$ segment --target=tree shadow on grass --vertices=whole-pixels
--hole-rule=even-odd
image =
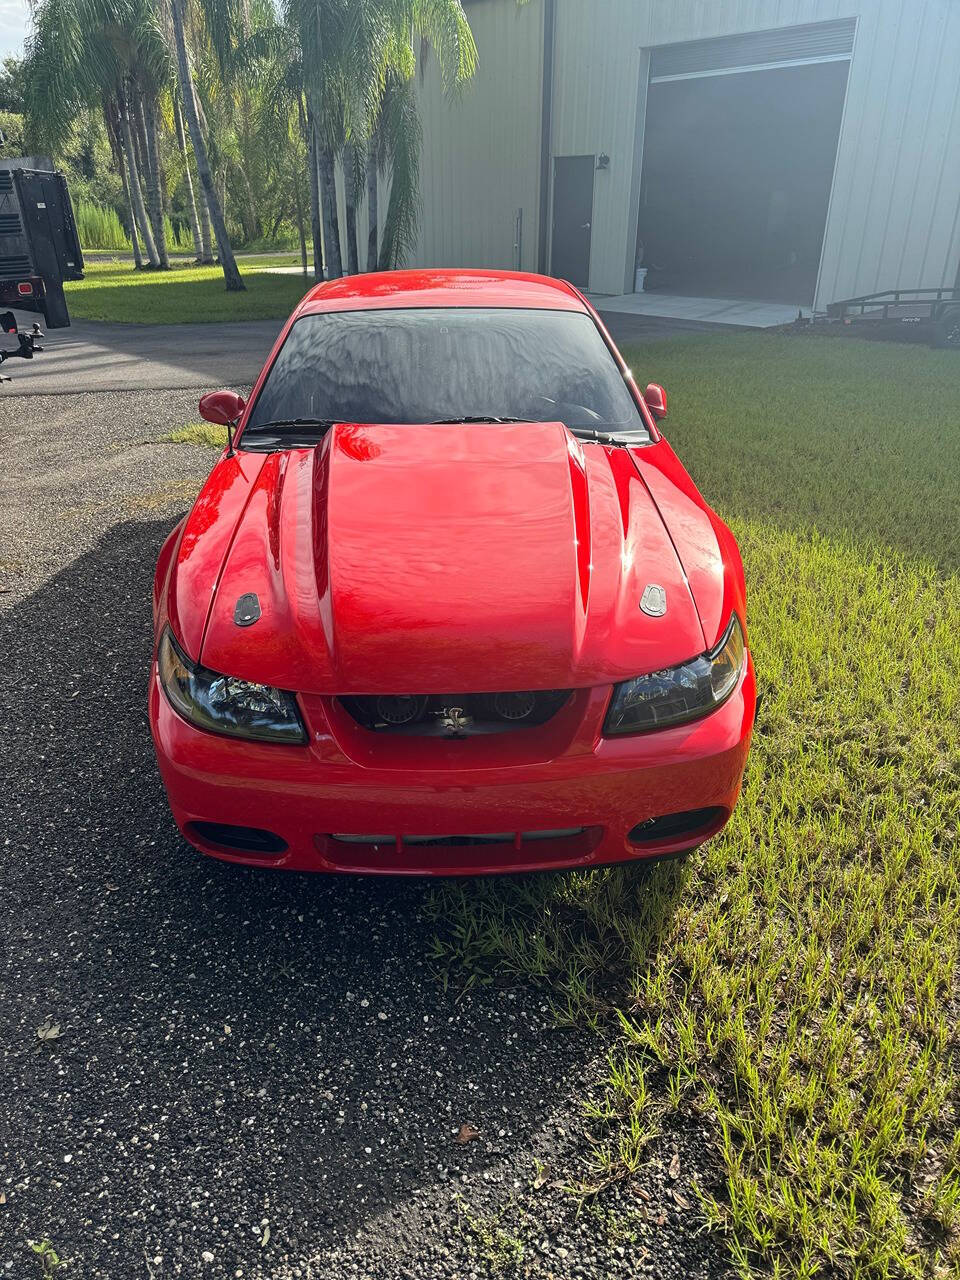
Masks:
[[[5,1102],[0,1119],[4,1172],[16,1188],[3,1212],[9,1240],[48,1236],[90,1276],[127,1274],[128,1260],[158,1253],[191,1260],[210,1249],[217,1277],[260,1261],[261,1219],[269,1218],[275,1248],[295,1262],[352,1233],[420,1188],[431,1192],[513,1157],[527,1159],[539,1129],[559,1107],[598,1046],[587,1033],[548,1034],[554,1022],[537,987],[507,973],[508,983],[443,988],[432,973],[431,884],[259,872],[204,859],[183,843],[169,816],[149,737],[145,693],[151,638],[149,603],[154,560],[169,523],[116,524],[92,549],[0,617],[0,637],[7,666],[1,719],[9,758],[0,806],[9,840],[4,856],[0,1020]],[[452,1138],[464,1120],[480,1125],[482,1140],[458,1147]],[[41,1045],[36,1031],[47,1018],[60,1027],[60,1038]],[[465,886],[463,901],[496,889]]]

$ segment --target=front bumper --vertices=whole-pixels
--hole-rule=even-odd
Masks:
[[[738,798],[756,709],[755,676],[749,655],[738,689],[717,711],[694,723],[638,736],[604,739],[601,732],[611,689],[580,690],[545,729],[454,741],[380,737],[351,724],[332,698],[300,697],[311,741],[304,747],[243,742],[198,730],[175,714],[159,684],[155,663],[151,675],[149,711],[157,757],[175,820],[185,837],[204,852],[231,861],[305,871],[435,875],[503,873],[592,866],[660,857],[695,847],[724,827]],[[206,837],[194,824],[223,824],[271,832],[284,847],[276,855],[234,850]],[[639,843],[627,837],[638,825],[666,815],[710,810],[696,828]],[[380,837],[370,842],[342,839],[368,835]],[[469,838],[501,832],[496,841]]]

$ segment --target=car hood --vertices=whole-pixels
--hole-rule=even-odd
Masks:
[[[207,485],[245,494],[219,514],[232,528],[210,531],[220,569],[202,635],[201,662],[214,670],[306,693],[435,693],[584,687],[621,680],[688,659],[705,649],[703,630],[682,565],[630,451],[579,442],[559,423],[538,424],[336,426],[317,447],[222,460]],[[667,608],[662,617],[650,617],[638,607],[649,583],[664,588]],[[250,626],[237,624],[237,601],[250,593],[257,595],[261,617]],[[243,485],[226,481],[242,471]],[[190,607],[180,595],[179,616]]]

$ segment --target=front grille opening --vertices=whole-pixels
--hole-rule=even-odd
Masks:
[[[461,738],[485,734],[493,734],[543,725],[549,721],[570,698],[570,690],[516,691],[494,693],[434,695],[397,694],[345,697],[339,700],[353,720],[363,728],[376,733],[403,734],[422,737]]]
[[[210,822],[197,821],[190,824],[190,830],[203,841],[229,851],[265,856],[279,855],[287,850],[287,842],[277,835],[267,830],[251,827]]]
[[[465,835],[406,835],[356,835],[335,833],[329,838],[339,843],[366,846],[395,846],[399,843],[403,847],[474,847],[484,845],[514,845],[540,841],[568,839],[583,835],[585,827],[563,829],[532,831],[516,833],[500,833]]]
[[[695,838],[699,833],[708,831],[723,820],[726,811],[718,806],[682,812],[652,818],[634,827],[628,834],[628,840],[633,844],[639,846],[650,844],[675,841],[688,836]]]

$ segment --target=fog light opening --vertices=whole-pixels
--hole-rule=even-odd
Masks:
[[[641,846],[678,841],[687,838],[694,840],[701,834],[705,839],[725,818],[727,811],[720,807],[712,807],[653,817],[634,826],[628,834],[628,841],[635,846]]]
[[[279,836],[267,830],[252,827],[201,821],[189,823],[189,830],[205,843],[213,845],[226,851],[249,854],[257,856],[277,856],[285,852],[288,847],[287,842]]]

